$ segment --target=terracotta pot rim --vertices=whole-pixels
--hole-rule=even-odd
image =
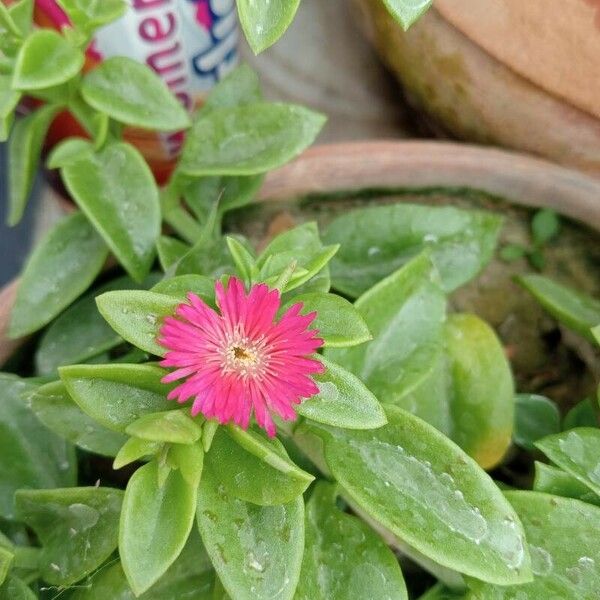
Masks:
[[[575,170],[526,154],[490,147],[453,142],[420,140],[414,141],[373,140],[319,145],[311,148],[293,162],[268,174],[257,199],[265,201],[344,191],[352,192],[367,189],[387,189],[469,188],[500,197],[515,204],[534,208],[549,207],[600,232],[600,180]]]
[[[433,141],[374,141],[328,144],[313,147],[291,163],[268,174],[258,197],[258,201],[269,201],[336,192],[350,192],[368,189],[471,188],[501,197],[516,204],[533,207],[549,207],[600,232],[600,181],[576,171],[536,158],[513,152],[472,145]],[[0,366],[17,346],[18,341],[6,339],[10,309],[15,300],[17,280],[0,289]]]

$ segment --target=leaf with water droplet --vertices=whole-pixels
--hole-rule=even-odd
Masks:
[[[332,475],[342,487],[343,493],[366,514],[418,552],[442,566],[486,580],[505,585],[530,579],[529,558],[526,550],[522,528],[514,511],[489,476],[462,450],[437,430],[417,417],[395,407],[386,407],[388,424],[378,429],[363,431],[352,431],[314,425],[301,425],[299,429],[307,428],[324,440],[326,461]]]
[[[148,273],[155,255],[155,245],[160,234],[161,216],[158,189],[151,171],[141,154],[130,144],[122,142],[112,142],[97,152],[85,154],[80,160],[65,165],[61,170],[61,175],[66,187],[74,200],[86,215],[120,262],[133,279],[140,282]],[[117,185],[117,182],[127,182],[127,185]]]
[[[245,176],[260,174],[285,164],[309,146],[314,140],[325,123],[325,116],[299,106],[289,104],[261,102],[250,105],[215,109],[199,115],[188,133],[179,167],[182,173],[193,176],[218,176],[222,175]]]
[[[130,435],[151,441],[175,443],[176,444],[192,444],[199,440],[202,432],[201,426],[189,416],[185,410],[173,410],[169,411],[159,412],[145,414],[126,427],[126,432]]]
[[[315,318],[310,326],[319,330],[319,337],[323,339],[325,347],[349,347],[365,343],[371,339],[371,335],[367,326],[359,312],[349,301],[335,294],[313,292],[294,296],[283,308],[284,310],[297,303],[303,303],[301,314],[316,313]]]
[[[202,545],[198,534],[193,530],[181,554],[173,564],[159,580],[144,594],[138,596],[139,600],[210,600],[214,579],[214,572],[207,554]],[[86,581],[86,585],[81,585],[74,588],[69,600],[135,600],[136,598],[128,583],[120,561],[115,562],[111,561],[105,565]]]
[[[446,299],[436,280],[437,275],[429,257],[423,254],[412,260],[398,271],[380,282],[357,300],[355,306],[372,334],[373,341],[350,348],[327,348],[324,355],[361,379],[382,403],[393,404],[417,387],[435,368],[436,356],[443,351],[443,324],[445,319]]]
[[[505,587],[492,586],[475,580],[468,581],[472,591],[466,595],[465,600],[535,600],[555,598],[562,600],[593,600],[597,598],[600,583],[600,508],[576,500],[534,492],[512,491],[505,494],[514,507],[524,527],[532,559],[532,567],[535,576],[533,582],[522,585]]]
[[[600,429],[595,428],[581,427],[543,438],[535,444],[550,460],[589,488],[596,494],[600,495]]]
[[[40,564],[41,573],[44,580],[52,585],[70,585],[81,579],[99,567],[113,552],[117,546],[119,517],[123,495],[123,491],[109,488],[87,487],[49,490],[21,490],[16,493],[15,499],[18,515],[36,534],[42,545]]]
[[[46,384],[36,389],[31,395],[31,406],[34,413],[41,422],[52,431],[64,439],[87,451],[106,456],[115,456],[127,439],[124,435],[108,429],[104,427],[84,412],[71,398],[67,392],[63,382],[58,381]]]
[[[325,230],[324,239],[326,243],[340,243],[341,249],[331,262],[332,286],[352,297],[358,297],[382,279],[391,274],[425,249],[429,249],[432,261],[438,270],[444,289],[450,292],[473,278],[492,258],[502,224],[502,218],[490,212],[464,210],[452,207],[433,207],[401,203],[386,206],[370,207],[350,211],[334,219]]]
[[[12,310],[9,333],[11,337],[19,337],[37,330],[49,322],[61,312],[89,286],[99,273],[108,255],[109,250],[82,213],[76,212],[57,223],[37,246],[29,258],[26,265],[18,288],[16,302]]]
[[[178,100],[170,91],[162,79],[151,69],[128,57],[116,56],[103,61],[86,75],[81,86],[81,94],[89,105],[120,122],[146,129],[162,131],[175,131],[189,127],[190,119],[187,112]]]
[[[196,506],[197,488],[186,482],[179,471],[175,470],[170,472],[163,485],[159,487],[157,461],[153,460],[137,470],[128,483],[123,503],[119,533],[119,551],[124,571],[134,593],[138,596],[150,588],[167,570],[180,554],[186,543],[193,525]]]
[[[230,494],[246,501],[265,506],[283,504],[291,501],[302,494],[313,480],[313,476],[294,465],[278,439],[260,441],[257,434],[245,434],[240,430],[227,430],[221,427],[216,432],[205,461],[212,466],[218,478]]]
[[[60,368],[60,376],[69,394],[84,412],[109,429],[122,432],[132,423],[143,415],[180,408],[177,403],[167,401],[166,395],[175,386],[163,384],[160,380],[167,374],[167,370],[148,364],[111,364],[107,365],[74,365]]]
[[[333,362],[321,356],[320,360],[325,364],[327,369],[325,373],[313,377],[319,388],[318,394],[303,401],[296,409],[298,413],[308,419],[318,422],[339,427],[353,429],[369,429],[383,426],[387,421],[384,410],[377,399],[361,381],[354,375]]]
[[[25,380],[6,374],[0,374],[0,462],[0,517],[11,520],[15,518],[13,497],[16,490],[23,488],[51,488],[75,485],[77,465],[74,447],[44,426],[36,417],[26,397],[34,391],[35,386]]]
[[[173,316],[179,304],[185,301],[181,297],[152,291],[133,290],[105,292],[96,298],[96,303],[99,311],[112,328],[126,340],[141,349],[158,356],[164,356],[168,350],[158,343],[157,339],[164,317]]]
[[[91,358],[109,350],[123,342],[122,338],[115,333],[98,311],[95,300],[97,296],[107,291],[122,289],[136,289],[154,284],[157,280],[158,275],[152,274],[139,286],[128,276],[118,278],[83,297],[71,306],[55,319],[47,329],[40,342],[35,356],[35,360],[38,373],[44,375],[54,373],[59,366],[87,361]]]
[[[536,461],[535,464],[535,476],[533,486],[534,491],[577,499],[600,506],[600,496],[591,491],[587,486],[582,483],[577,479],[562,469]]]
[[[230,596],[238,600],[292,600],[299,578],[304,546],[304,505],[301,495],[288,504],[269,506],[260,506],[237,499],[220,484],[212,465],[207,464],[201,480],[198,498],[197,523],[205,546],[220,579]]]
[[[408,600],[407,590],[397,559],[383,541],[360,519],[343,513],[335,505],[335,486],[321,481],[314,489],[306,507],[306,544],[299,584],[295,600],[313,600],[317,598],[328,598],[362,600],[384,599],[391,600]]]

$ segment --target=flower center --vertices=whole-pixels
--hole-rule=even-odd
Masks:
[[[233,354],[235,359],[243,361],[256,361],[256,356],[249,349],[241,347],[235,346],[232,348]]]
[[[232,336],[235,339],[229,339],[222,351],[222,366],[223,372],[235,373],[242,377],[259,377],[264,374],[268,363],[265,353],[264,343],[252,341],[244,337]]]

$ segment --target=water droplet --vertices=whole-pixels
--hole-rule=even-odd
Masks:
[[[254,554],[251,551],[248,555],[248,566],[254,570],[261,573],[265,570],[265,566],[262,562],[258,561]]]
[[[530,545],[529,547],[531,559],[532,570],[535,575],[542,576],[548,575],[552,571],[553,565],[553,561],[551,556],[544,548],[534,545]]]
[[[94,508],[88,505],[79,503],[74,503],[69,506],[69,512],[77,519],[77,523],[81,528],[82,530],[86,530],[96,525],[100,516],[99,512]]]

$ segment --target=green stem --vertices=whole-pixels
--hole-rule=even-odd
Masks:
[[[203,231],[201,227],[180,205],[174,208],[170,208],[167,212],[163,212],[163,219],[168,224],[186,241],[193,245],[202,235]]]

